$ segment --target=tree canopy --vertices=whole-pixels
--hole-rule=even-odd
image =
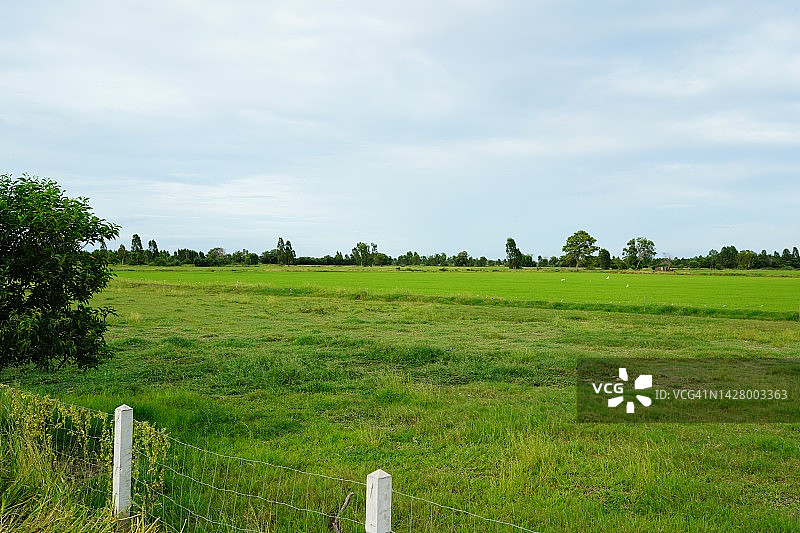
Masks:
[[[112,276],[106,261],[106,253],[85,251],[86,246],[101,244],[118,236],[118,227],[95,216],[86,198],[69,198],[55,181],[24,175],[18,178],[3,174],[0,178],[0,346],[0,367],[31,364],[44,368],[74,364],[82,368],[96,365],[110,353],[103,337],[106,327],[105,318],[112,310],[103,307],[93,308],[89,304],[92,295],[104,288]]]
[[[509,268],[518,269],[522,268],[522,257],[523,255],[513,238],[509,237],[506,242],[507,265]]]
[[[638,270],[643,264],[646,266],[652,261],[655,256],[655,246],[653,241],[641,236],[629,240],[626,247],[623,250],[623,257],[630,267],[636,266]]]
[[[595,246],[596,239],[590,235],[584,230],[580,230],[567,238],[566,242],[562,249],[567,256],[570,263],[574,262],[575,268],[577,269],[581,261],[597,251],[599,247]]]

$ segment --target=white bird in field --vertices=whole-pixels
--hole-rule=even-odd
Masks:
[[[565,282],[565,278],[563,278],[559,281],[564,282]]]
[[[630,287],[629,286],[629,284],[626,284],[626,288]]]
[[[607,280],[609,280],[610,279],[610,275],[605,278]]]

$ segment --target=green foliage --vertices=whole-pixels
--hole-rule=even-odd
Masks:
[[[522,268],[523,255],[517,246],[515,241],[513,238],[509,237],[506,242],[506,247],[507,265],[509,268],[516,269]]]
[[[597,240],[584,230],[580,230],[568,237],[565,244],[562,248],[566,255],[565,258],[567,263],[574,264],[575,268],[577,269],[581,261],[589,257],[600,248],[594,245]]]
[[[623,255],[624,259],[630,267],[638,269],[642,266],[648,266],[655,256],[655,245],[652,241],[643,237],[637,237],[628,241],[627,245],[623,250]]]
[[[754,251],[748,250],[743,250],[738,252],[737,257],[737,263],[739,267],[747,270],[751,269],[756,262],[757,256]]]
[[[0,385],[0,501],[0,531],[76,532],[116,532],[119,525],[111,514],[111,481],[113,462],[113,417],[105,413],[60,402],[51,398]],[[156,465],[165,463],[168,441],[166,435],[145,423],[137,423],[134,435],[134,461]],[[164,469],[144,469],[145,489],[163,487]],[[152,492],[147,490],[134,493],[135,509],[143,514],[152,508]],[[158,532],[153,525],[137,517],[133,532]]]
[[[723,246],[720,251],[718,257],[718,264],[724,268],[736,268],[738,259],[738,251],[735,246]],[[790,263],[791,261],[788,250],[784,250],[784,258],[785,262]]]
[[[283,238],[280,236],[277,243],[276,254],[277,263],[283,265],[290,265],[294,263],[296,258],[296,253],[292,247],[291,241],[287,240],[284,242]]]
[[[465,266],[469,266],[470,262],[470,258],[467,251],[460,251],[455,257],[454,262],[454,266],[459,266],[463,267]]]
[[[112,276],[104,254],[85,251],[84,247],[116,238],[119,227],[94,216],[86,198],[69,198],[55,181],[24,175],[18,179],[4,174],[0,179],[0,347],[0,366],[32,364],[45,368],[74,364],[82,368],[95,366],[110,353],[103,337],[106,326],[104,319],[112,310],[106,307],[94,308],[89,305],[90,298],[105,287]]]
[[[352,254],[353,262],[358,265],[363,266],[368,266],[372,265],[372,259],[370,251],[370,247],[366,243],[358,242],[352,250]]]
[[[101,486],[110,479],[113,456],[113,418],[108,414],[62,403],[49,397],[29,393],[0,384],[0,422],[4,432],[25,443],[41,448],[44,453],[52,453],[51,461],[63,460],[63,458],[76,456],[91,464],[103,464],[107,467],[101,471],[80,473],[81,476],[93,476],[92,482]]]
[[[597,264],[600,269],[607,270],[611,267],[612,262],[611,257],[609,251],[603,248],[599,251],[598,255]]]

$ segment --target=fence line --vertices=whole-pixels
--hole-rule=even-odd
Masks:
[[[429,527],[428,531],[468,531],[462,528],[457,530],[456,516],[463,516],[470,520],[473,532],[485,532],[488,525],[493,525],[496,531],[512,530],[530,533],[535,533],[537,531],[505,521],[486,517],[461,509],[437,503],[427,499],[392,490],[394,506],[397,501],[395,495],[409,499],[409,509],[408,518],[401,516],[398,524],[392,528],[392,533],[413,532],[420,531],[419,527],[415,527],[413,502],[418,502],[430,507],[429,512],[420,511],[418,504],[417,509],[417,515],[420,521],[427,520]],[[436,510],[450,512],[450,528],[442,529],[442,522],[447,520],[447,515],[434,518]],[[434,528],[434,524],[439,524],[438,528]]]
[[[203,449],[192,444],[186,443],[167,435],[167,438],[172,442],[179,445],[222,458],[240,461],[244,463],[253,463],[290,471],[311,476],[323,478],[330,480],[356,484],[366,486],[365,482],[330,476],[324,474],[309,472],[283,465],[279,465],[265,461],[245,458],[223,454],[221,453]]]
[[[63,403],[53,399],[25,393],[0,384],[0,438],[10,450],[16,448],[18,453],[35,454],[26,463],[26,470],[22,473],[23,479],[19,480],[20,486],[30,486],[28,482],[43,474],[39,469],[56,469],[57,474],[66,479],[80,497],[78,504],[86,508],[107,507],[111,493],[111,470],[110,459],[113,443],[111,420],[109,413]]]
[[[385,533],[533,532],[534,530],[503,520],[490,518],[393,489],[391,476],[380,470],[373,472],[365,482],[301,470],[293,467],[211,451],[176,439],[131,416],[129,429],[118,427],[126,421],[117,416],[115,429],[110,414],[28,394],[0,385],[0,399],[11,398],[12,402],[0,402],[0,435],[24,437],[39,443],[69,475],[69,479],[86,493],[85,503],[92,508],[113,507],[119,517],[142,516],[174,533],[209,532],[271,533],[279,531]],[[129,503],[119,496],[118,487],[125,488],[125,469],[113,464],[118,452],[130,460],[127,481],[130,493]],[[26,408],[50,410],[49,414],[39,413],[35,427],[21,417]],[[131,436],[127,457],[123,444],[113,439],[129,432]]]
[[[313,514],[331,520],[335,515],[307,506],[294,505],[294,503],[271,498],[259,494],[252,488],[255,483],[256,476],[250,476],[250,490],[242,491],[236,488],[232,488],[226,483],[221,484],[215,480],[210,483],[183,473],[170,464],[156,463],[172,475],[173,479],[180,478],[178,485],[178,493],[184,493],[185,484],[194,483],[210,491],[224,494],[231,497],[232,509],[229,515],[236,516],[237,503],[242,499],[253,499],[269,505],[285,507],[294,511]],[[238,531],[253,532],[259,532],[263,530],[244,527],[239,527],[229,522],[222,522],[205,515],[201,509],[190,509],[166,494],[166,490],[156,490],[157,496],[167,500],[168,504],[176,507],[186,515],[184,522],[194,519],[199,520],[215,526],[224,526]],[[295,477],[299,474],[321,477],[330,480],[340,480],[329,476],[305,472],[292,468],[270,465],[283,469],[292,471]],[[242,466],[248,464],[265,464],[258,461],[249,461],[244,459],[227,456],[231,459],[239,461]],[[339,520],[359,525],[364,525],[357,520],[343,516],[338,516]],[[213,505],[213,494],[207,498],[209,510]],[[199,450],[222,457],[226,456],[197,448]],[[296,478],[292,484],[293,488],[298,487]],[[226,474],[225,479],[229,479],[229,469],[226,468]],[[213,468],[215,478],[219,469]],[[193,501],[193,497],[189,493],[189,501]],[[280,491],[280,484],[276,490]],[[137,484],[140,480],[136,479]]]
[[[341,531],[364,531],[364,522],[359,512],[362,508],[364,483],[339,477],[335,477],[268,462],[218,453],[169,437],[170,448],[165,458],[149,463],[149,467],[164,471],[164,485],[150,489],[156,499],[153,512],[174,530],[188,527],[187,531],[233,531],[252,532],[275,531],[329,531],[334,520]],[[350,504],[341,512],[337,512],[350,493],[361,497],[350,498]],[[142,485],[141,468],[134,476],[134,485]]]

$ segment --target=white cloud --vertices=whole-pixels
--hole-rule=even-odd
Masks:
[[[696,119],[675,125],[676,134],[682,134],[690,138],[701,142],[779,146],[788,145],[800,145],[800,126],[793,122],[760,120],[749,117],[741,113],[700,116]]]
[[[131,231],[184,238],[182,244],[203,247],[228,239],[262,238],[275,232],[298,235],[317,254],[344,247],[355,237],[391,242],[400,248],[463,249],[494,256],[502,252],[503,234],[524,233],[548,254],[559,250],[561,237],[576,224],[595,225],[611,240],[625,238],[632,223],[621,214],[646,222],[654,209],[704,229],[726,209],[759,199],[745,212],[753,228],[761,218],[790,229],[795,216],[800,131],[800,22],[793,3],[698,5],[635,4],[624,8],[552,2],[352,2],[220,2],[183,0],[159,2],[7,3],[0,8],[0,157],[12,168],[67,180],[71,191],[97,199],[106,217],[128,222]],[[698,229],[679,241],[689,248],[716,246]],[[786,228],[768,236],[776,241],[792,236]],[[677,235],[674,226],[661,225],[657,230]]]

